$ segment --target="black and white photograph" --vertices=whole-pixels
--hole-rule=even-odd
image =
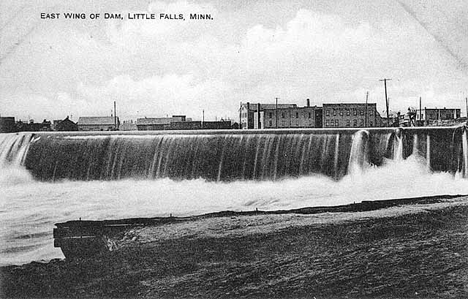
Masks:
[[[468,298],[468,2],[463,0],[311,0],[82,0],[3,0],[0,4],[0,298]]]

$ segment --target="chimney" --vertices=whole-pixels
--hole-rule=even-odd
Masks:
[[[307,107],[310,107],[310,99],[307,99]]]

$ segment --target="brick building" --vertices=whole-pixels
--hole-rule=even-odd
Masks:
[[[240,103],[239,115],[240,121],[240,129],[253,129],[259,127],[258,122],[258,113],[267,110],[269,111],[279,109],[277,110],[284,109],[295,108],[298,106],[295,104],[277,104],[279,105],[273,104],[253,104],[248,102],[246,103]],[[260,128],[264,128],[264,125],[260,125]],[[255,117],[257,117],[257,121],[254,120]],[[257,116],[254,115],[257,113]],[[262,121],[259,122],[262,123]]]
[[[323,104],[323,107],[314,106],[310,106],[310,102],[307,98],[307,104],[303,107],[299,107],[295,104],[282,104],[277,106],[274,104],[241,104],[240,113],[240,121],[242,129],[262,129],[285,128],[340,128],[353,127],[357,128],[362,127],[378,127],[383,126],[382,118],[378,112],[377,107],[375,103],[349,103]]]
[[[254,113],[254,129],[293,128],[322,128],[322,108],[315,106],[310,107],[306,106],[304,107],[295,107],[275,109],[263,109],[258,113]]]
[[[350,127],[379,127],[383,125],[381,117],[376,108],[376,103],[341,103],[337,104],[323,104],[323,128],[335,128],[339,127],[343,128]]]

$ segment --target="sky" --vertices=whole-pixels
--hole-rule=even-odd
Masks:
[[[466,115],[465,99],[468,95],[468,2],[461,0],[448,1],[384,0],[352,0],[304,1],[300,0],[238,1],[224,0],[202,1],[81,1],[56,0],[28,1],[5,0],[0,3],[0,116],[13,116],[23,120],[62,119],[69,115],[75,122],[79,116],[111,116],[114,100],[117,104],[117,114],[122,120],[182,114],[200,120],[204,110],[205,120],[230,118],[238,121],[239,102],[274,103],[276,96],[280,103],[293,103],[304,106],[308,97],[312,105],[345,102],[364,102],[369,91],[369,102],[376,103],[380,113],[385,114],[384,86],[380,79],[389,78],[387,84],[390,110],[405,112],[408,107],[418,107],[421,96],[423,107],[458,108]],[[189,13],[211,14],[213,20],[189,20]],[[156,14],[154,20],[127,18],[134,13]],[[84,13],[87,19],[64,19],[64,13]],[[58,19],[42,19],[41,14],[61,13]],[[121,14],[123,19],[104,19],[104,13]],[[161,13],[171,15],[173,19],[159,19]],[[100,13],[100,18],[91,19],[91,14]],[[185,20],[175,19],[181,13]]]

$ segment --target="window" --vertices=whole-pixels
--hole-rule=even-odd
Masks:
[[[360,126],[363,127],[364,127],[364,119],[360,119]]]
[[[326,121],[326,127],[330,126],[329,125],[329,121],[327,119]]]
[[[337,118],[335,121],[335,126],[338,127],[339,127],[339,122]]]
[[[282,113],[282,118],[285,118],[284,113]]]
[[[361,117],[363,114],[364,116],[364,111],[362,109],[360,112]]]
[[[355,108],[353,108],[353,115],[356,116],[357,116],[357,109]]]
[[[309,111],[308,116],[308,118],[311,118],[311,113]]]
[[[346,126],[349,127],[350,127],[350,121],[348,118],[346,121]]]
[[[334,108],[333,110],[333,115],[336,116],[337,114],[336,110]]]
[[[296,112],[296,118],[299,118],[299,114],[300,113]]]
[[[340,110],[340,116],[343,116],[343,112],[344,111]]]
[[[272,121],[270,119],[269,123],[269,127],[272,127]]]
[[[330,116],[330,110],[328,109],[326,109],[326,116]]]
[[[373,116],[373,111],[371,109],[370,114],[370,116]]]
[[[272,118],[273,117],[273,113],[270,112],[269,114],[269,118]]]
[[[354,119],[353,122],[353,127],[357,127],[357,119]]]
[[[350,115],[350,111],[347,107],[346,109],[346,115],[349,116]]]

